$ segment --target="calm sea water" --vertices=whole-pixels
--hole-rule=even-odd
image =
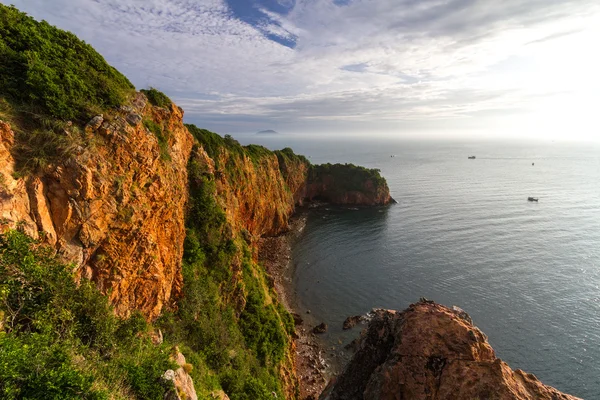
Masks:
[[[365,313],[375,307],[403,309],[423,296],[447,305],[458,305],[471,315],[475,324],[485,332],[497,354],[511,366],[533,373],[542,381],[563,391],[588,399],[600,399],[600,146],[557,143],[480,143],[395,141],[391,139],[349,139],[330,141],[287,137],[265,138],[253,137],[242,141],[260,143],[274,149],[289,146],[299,153],[310,156],[312,162],[349,162],[381,169],[398,204],[385,208],[355,210],[331,209],[312,212],[293,253],[296,300],[300,310],[311,310],[309,317],[316,322],[326,321],[330,328],[324,338],[330,354],[340,355],[345,344],[358,332],[342,332],[341,325],[347,316]],[[539,203],[527,202],[527,196],[539,197]],[[467,155],[477,155],[477,160],[468,160]]]

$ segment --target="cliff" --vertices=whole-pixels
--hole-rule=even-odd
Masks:
[[[320,397],[324,400],[359,399],[474,399],[523,400],[527,399],[572,400],[577,399],[541,383],[534,375],[518,370],[514,371],[504,362],[496,357],[484,333],[474,326],[470,317],[463,311],[457,308],[451,309],[424,299],[402,312],[387,310],[376,310],[373,318],[361,336],[356,353],[343,373]]]
[[[65,260],[75,264],[77,276],[94,281],[102,292],[107,293],[118,314],[126,316],[133,310],[140,310],[151,319],[157,317],[164,306],[181,293],[181,260],[183,249],[185,206],[187,198],[187,165],[193,139],[182,123],[183,111],[172,104],[168,109],[150,105],[143,93],[138,93],[129,103],[102,116],[95,117],[81,134],[73,124],[59,134],[69,137],[80,136],[74,152],[68,157],[32,173],[19,167],[16,161],[23,145],[8,124],[0,122],[0,174],[3,183],[0,187],[0,229],[20,227],[34,238],[43,237],[44,241],[56,248]]]

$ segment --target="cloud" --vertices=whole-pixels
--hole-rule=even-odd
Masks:
[[[595,95],[588,84],[600,66],[592,49],[599,33],[600,8],[595,1],[511,0],[500,2],[467,0],[161,0],[12,0],[15,5],[36,17],[72,31],[96,47],[110,63],[126,74],[138,87],[155,86],[169,94],[185,109],[188,120],[221,132],[253,131],[256,125],[268,128],[270,124],[328,129],[335,123],[341,130],[361,123],[393,128],[401,121],[410,121],[411,126],[430,126],[432,121],[447,121],[458,129],[469,120],[478,119],[483,124],[498,121],[503,110],[508,114],[521,115],[535,109],[538,117],[542,111],[536,105],[540,96],[561,97],[561,93],[570,92],[569,98],[591,99]]]

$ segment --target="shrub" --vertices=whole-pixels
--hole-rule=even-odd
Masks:
[[[11,6],[0,5],[0,83],[0,96],[5,96],[17,108],[31,110],[36,114],[48,115],[63,120],[78,120],[84,122],[100,109],[120,105],[134,87],[125,77],[107,63],[91,46],[80,40],[73,34],[54,27],[44,21],[38,22]]]
[[[145,94],[152,105],[168,109],[171,107],[172,101],[163,93],[152,87],[149,89],[142,89],[141,92]]]
[[[129,319],[119,320],[107,300],[89,281],[83,280],[77,285],[74,279],[73,267],[65,265],[56,258],[53,249],[42,245],[17,230],[0,235],[0,315],[5,332],[0,331],[0,397],[10,399],[107,399],[121,391],[128,392],[141,399],[162,399],[172,385],[160,379],[164,371],[174,367],[168,356],[167,345],[154,346],[145,334],[148,325],[140,313],[134,313]]]

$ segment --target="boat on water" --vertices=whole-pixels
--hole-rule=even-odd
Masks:
[[[468,156],[468,159],[476,159],[476,156]]]
[[[538,202],[538,198],[530,197],[528,197],[528,201],[533,202]]]

